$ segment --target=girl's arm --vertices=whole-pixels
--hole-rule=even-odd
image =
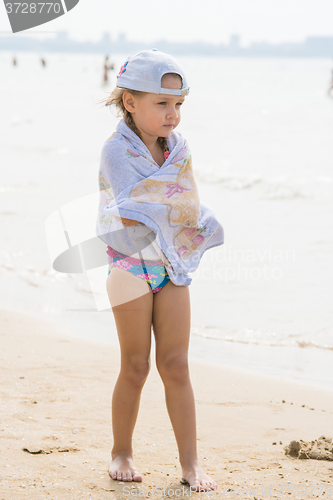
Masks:
[[[139,224],[140,222],[135,220],[124,218],[120,218],[122,217],[115,216],[115,217],[118,221],[122,222],[124,226],[131,226]]]
[[[122,191],[128,184],[126,177],[119,176],[119,168],[117,160],[117,152],[115,148],[116,144],[109,140],[114,136],[110,136],[112,137],[106,141],[103,146],[101,156],[101,161],[99,177],[100,190],[107,190],[111,195],[111,199],[108,199],[103,203],[107,203],[108,203]],[[141,223],[135,220],[115,216],[115,218],[125,226],[131,226],[139,224]],[[103,212],[104,204],[100,207],[101,214],[103,217]]]

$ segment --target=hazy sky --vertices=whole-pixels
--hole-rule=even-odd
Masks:
[[[236,33],[241,36],[241,44],[245,46],[251,42],[264,40],[273,43],[285,41],[301,41],[308,36],[333,36],[333,0],[169,0],[165,1],[153,0],[80,0],[79,4],[66,15],[34,30],[52,31],[67,30],[71,37],[81,40],[98,40],[103,32],[109,32],[113,39],[120,33],[125,33],[130,40],[149,41],[164,39],[170,41],[183,41],[202,40],[213,43],[227,43],[231,34]],[[0,31],[9,30],[10,26],[5,13],[4,3],[0,4]]]

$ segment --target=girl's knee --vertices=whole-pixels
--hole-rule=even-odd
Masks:
[[[165,382],[170,381],[180,383],[184,383],[188,381],[189,377],[189,372],[188,359],[187,355],[181,354],[183,355],[172,355],[168,357],[161,359],[156,358],[156,365],[159,373],[164,383]]]
[[[121,362],[121,375],[125,377],[128,381],[134,385],[138,386],[143,385],[149,373],[150,369],[150,363],[148,358],[142,357],[134,357],[130,359]]]

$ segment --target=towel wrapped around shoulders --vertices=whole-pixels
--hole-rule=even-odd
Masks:
[[[188,286],[192,280],[188,273],[195,271],[204,252],[210,248],[223,244],[224,240],[223,228],[212,209],[200,201],[197,187],[193,173],[191,155],[186,141],[179,132],[173,131],[167,139],[170,154],[161,168],[153,159],[149,150],[141,140],[126,124],[123,118],[118,124],[116,131],[104,145],[102,150],[99,177],[100,198],[96,229],[96,235],[112,248],[127,255],[133,256],[139,252],[145,259],[149,260],[149,249],[153,249],[154,254],[160,256],[173,283],[179,286]],[[116,217],[129,218],[140,222],[136,225],[125,227]]]

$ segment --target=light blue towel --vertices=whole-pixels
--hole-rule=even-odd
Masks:
[[[186,141],[179,132],[173,131],[167,139],[170,155],[161,167],[153,160],[149,150],[141,140],[126,124],[123,118],[119,123],[114,134],[104,145],[102,150],[99,176],[100,194],[100,202],[96,228],[96,235],[111,247],[120,252],[131,256],[147,246],[151,242],[161,256],[171,280],[177,286],[188,286],[192,280],[188,273],[196,271],[203,253],[210,248],[223,244],[224,240],[223,228],[212,209],[200,201],[192,167],[191,155]],[[116,216],[136,220],[142,224],[126,227],[114,217]]]

